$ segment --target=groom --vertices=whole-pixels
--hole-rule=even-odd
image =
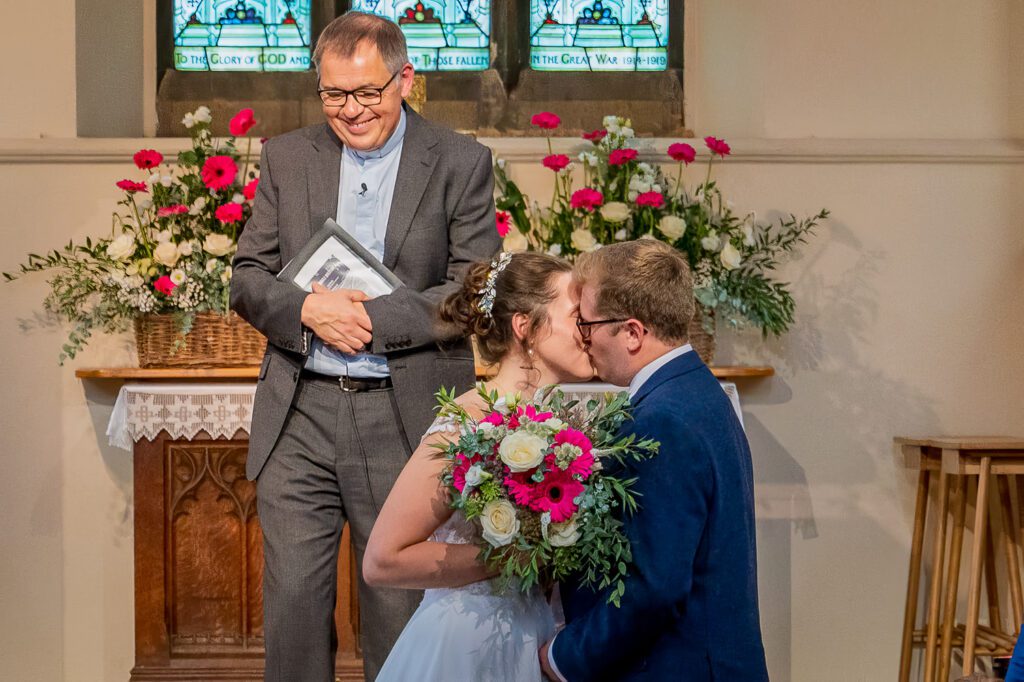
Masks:
[[[694,311],[691,273],[682,255],[664,243],[647,239],[607,246],[577,259],[575,278],[580,301],[578,325],[599,376],[614,385],[629,386],[634,419],[628,430],[662,443],[656,457],[629,465],[628,477],[637,477],[640,510],[623,519],[634,557],[620,609],[606,603],[606,596],[569,583],[561,585],[566,627],[540,651],[541,665],[549,679],[575,682],[603,680],[673,680],[691,682],[721,680],[752,682],[768,680],[758,614],[751,458],[746,439],[731,406],[716,379],[687,342],[687,325]]]

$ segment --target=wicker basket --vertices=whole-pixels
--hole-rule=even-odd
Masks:
[[[689,323],[688,330],[689,342],[694,349],[706,364],[711,365],[715,354],[716,346],[714,330],[715,326],[715,319],[713,310],[709,316],[710,333],[705,327],[703,323],[706,314],[702,310],[701,304],[697,303],[694,315]]]
[[[266,339],[250,325],[232,312],[227,316],[211,312],[197,313],[192,330],[183,338],[179,331],[179,324],[176,315],[143,315],[134,319],[135,333],[140,367],[191,367],[195,368],[252,366],[260,364],[266,347]]]

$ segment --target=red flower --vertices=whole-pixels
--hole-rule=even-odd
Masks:
[[[553,417],[553,412],[545,412],[539,413],[533,405],[527,405],[526,408],[518,407],[515,413],[517,417],[521,417],[525,416],[526,419],[533,422],[544,422]]]
[[[591,132],[582,134],[582,138],[586,140],[590,141],[596,144],[598,143],[607,136],[607,131],[604,129],[597,129]]]
[[[551,521],[557,523],[567,521],[577,511],[578,507],[573,500],[584,491],[584,484],[576,480],[566,471],[562,471],[556,467],[544,473],[544,480],[534,488],[534,499],[529,503],[530,508],[540,512],[550,511],[551,515]]]
[[[561,122],[560,118],[556,114],[549,112],[541,112],[531,116],[531,124],[543,129],[554,129],[558,128]]]
[[[201,172],[201,176],[204,183],[210,190],[216,191],[230,186],[234,181],[237,175],[238,169],[233,159],[229,156],[220,155],[222,156],[213,156],[207,159],[204,164]]]
[[[176,286],[169,276],[165,275],[156,280],[153,285],[155,290],[168,296],[172,294]]]
[[[664,204],[664,196],[659,192],[654,192],[652,191],[639,194],[636,199],[636,204],[639,206],[649,206],[655,208],[661,208]]]
[[[137,167],[144,170],[156,167],[163,161],[163,155],[154,150],[148,149],[144,149],[137,152],[133,155],[133,159]]]
[[[510,214],[507,212],[498,210],[500,211],[496,211],[496,228],[499,235],[503,238],[510,232]]]
[[[480,462],[482,459],[479,455],[475,455],[471,458],[467,458],[465,455],[461,453],[455,456],[455,465],[452,472],[453,476],[453,485],[461,494],[466,484],[465,476],[467,471],[476,463]]]
[[[224,224],[234,223],[240,221],[243,216],[242,205],[232,202],[220,206],[216,209],[215,214],[216,218]]]
[[[731,152],[730,146],[722,139],[716,138],[712,136],[709,136],[704,138],[705,143],[711,152],[718,155],[723,158]]]
[[[517,473],[508,473],[504,480],[504,484],[512,499],[520,506],[530,506],[535,497],[535,490],[536,484],[531,481],[532,472],[519,472]]]
[[[568,156],[560,154],[547,155],[542,161],[542,164],[553,171],[558,172],[569,166],[570,160]]]
[[[180,204],[176,204],[169,206],[159,208],[157,212],[158,217],[166,217],[186,213],[189,211],[188,207]]]
[[[593,471],[594,460],[591,441],[580,431],[567,427],[554,436],[554,447],[567,443],[579,447],[582,451],[581,455],[571,462],[566,470],[568,474],[586,479]],[[548,465],[553,467],[555,456],[550,454]]]
[[[258,177],[244,186],[243,190],[243,194],[246,200],[252,201],[255,197],[256,192],[258,185],[259,181]]]
[[[570,202],[572,208],[577,208],[589,211],[592,211],[599,207],[603,204],[603,197],[602,193],[591,188],[582,188],[572,194]]]
[[[613,150],[609,155],[609,165],[616,166],[625,164],[636,159],[638,155],[637,150],[628,148]]]
[[[489,423],[495,426],[500,426],[504,424],[504,416],[501,412],[493,411],[486,417],[481,420],[480,419],[480,423]]]
[[[250,108],[244,108],[237,113],[229,122],[229,131],[232,136],[241,136],[246,134],[257,122],[254,116],[254,111]]]
[[[693,162],[696,156],[696,151],[691,145],[684,143],[673,143],[668,148],[667,153],[673,160],[687,164]]]
[[[146,184],[141,182],[136,182],[126,179],[116,182],[117,187],[131,194],[138,192],[148,192]]]

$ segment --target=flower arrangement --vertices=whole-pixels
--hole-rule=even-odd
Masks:
[[[72,326],[59,359],[73,358],[84,346],[94,330],[124,331],[137,316],[148,314],[175,314],[182,340],[191,329],[197,312],[229,313],[230,262],[239,236],[249,216],[259,180],[256,165],[248,166],[251,138],[244,158],[237,148],[237,140],[257,124],[252,109],[243,109],[230,121],[228,139],[216,141],[210,132],[211,111],[202,105],[182,119],[192,140],[192,148],[178,153],[176,164],[166,163],[163,155],[152,149],[139,150],[132,159],[142,175],[142,180],[123,179],[115,183],[124,193],[112,218],[113,226],[110,236],[73,243],[43,255],[31,254],[16,274],[4,273],[6,281],[34,271],[53,271],[44,308]]]
[[[602,127],[581,136],[591,145],[575,159],[552,152],[550,134],[561,125],[558,116],[547,111],[534,115],[530,123],[548,132],[548,154],[541,163],[554,173],[554,191],[549,205],[543,206],[525,196],[505,172],[505,163],[499,159],[494,168],[499,195],[497,222],[507,250],[539,250],[571,259],[577,254],[616,242],[648,237],[668,242],[686,256],[695,278],[695,293],[704,326],[709,332],[714,318],[731,327],[755,326],[765,334],[781,335],[793,323],[794,301],[786,283],[773,280],[772,273],[785,255],[794,252],[830,213],[823,209],[810,218],[798,219],[792,215],[770,223],[759,222],[754,214],[737,215],[711,176],[715,157],[724,160],[732,151],[726,140],[706,136],[707,170],[692,191],[684,185],[684,170],[697,159],[698,151],[688,143],[676,142],[667,147],[667,155],[678,164],[675,173],[665,173],[660,166],[641,161],[634,145],[635,134],[628,119],[606,115]],[[582,187],[574,190],[573,177],[578,163],[582,166]]]
[[[528,589],[537,584],[548,585],[571,574],[580,575],[583,583],[598,591],[610,588],[607,601],[618,606],[632,554],[618,512],[633,513],[638,505],[631,491],[633,480],[616,477],[604,465],[655,456],[659,447],[657,442],[619,436],[619,428],[628,417],[625,392],[603,400],[570,401],[558,388],[539,393],[532,402],[518,396],[501,397],[478,384],[478,393],[486,404],[485,417],[475,421],[443,388],[438,394],[441,414],[459,425],[459,439],[438,447],[447,461],[440,478],[453,507],[481,529],[481,560],[499,571],[499,589]]]

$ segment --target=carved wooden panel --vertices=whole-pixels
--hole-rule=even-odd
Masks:
[[[189,441],[173,441],[164,433],[155,442],[140,441],[135,448],[136,667],[132,670],[131,680],[261,680],[263,667],[262,538],[256,507],[255,484],[245,480],[246,440],[212,440],[205,436]],[[362,680],[362,663],[358,646],[358,609],[355,567],[346,528],[339,553],[338,594],[335,616],[338,633],[337,680]]]

